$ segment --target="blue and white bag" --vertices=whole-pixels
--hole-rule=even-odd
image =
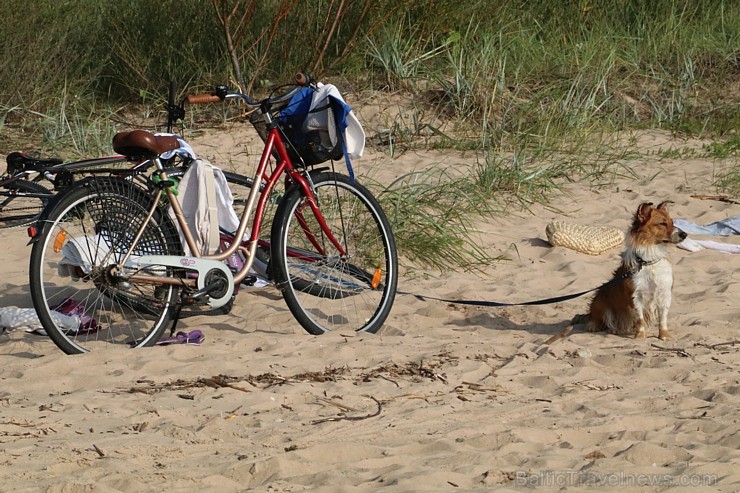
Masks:
[[[293,97],[287,106],[278,116],[278,122],[286,136],[292,144],[295,151],[291,157],[300,159],[307,166],[315,165],[330,160],[337,160],[344,157],[350,177],[354,177],[350,160],[363,156],[365,141],[365,135],[361,125],[353,112],[334,85],[319,83],[317,89],[305,88]]]

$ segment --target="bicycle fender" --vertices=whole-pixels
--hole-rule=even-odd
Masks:
[[[293,182],[285,191],[285,192],[280,199],[278,205],[283,201],[292,193],[297,190],[298,190],[298,186]],[[331,172],[330,168],[326,166],[320,167],[314,167],[309,171],[309,175],[316,175],[323,172]]]

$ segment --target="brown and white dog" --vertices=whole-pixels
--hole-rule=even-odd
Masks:
[[[668,328],[668,314],[671,303],[673,280],[672,268],[668,255],[668,245],[678,243],[687,237],[686,233],[675,227],[667,209],[668,202],[664,201],[655,208],[652,203],[642,203],[638,208],[626,238],[621,264],[615,272],[614,277],[624,279],[603,285],[591,301],[587,330],[592,331],[606,330],[610,333],[638,338],[646,338],[646,327],[658,325],[658,336],[662,341],[671,337]]]

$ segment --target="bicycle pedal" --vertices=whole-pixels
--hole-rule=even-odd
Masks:
[[[209,300],[209,296],[207,291],[203,290],[198,291],[183,293],[181,296],[181,304],[184,306],[198,306],[207,305]]]
[[[211,296],[214,296],[218,298],[224,296],[224,282],[218,278],[217,280],[197,291],[190,293],[182,299],[186,305],[200,304],[207,304]]]
[[[241,285],[243,285],[247,287],[250,287],[254,285],[257,281],[257,276],[249,275],[241,282]]]
[[[248,276],[238,284],[235,284],[233,294],[236,295],[239,293],[239,289],[242,288],[249,288],[253,286],[257,281],[257,280],[256,276]]]
[[[208,295],[203,295],[197,296],[189,295],[181,297],[181,302],[182,306],[186,307],[197,306],[203,306],[208,304]]]

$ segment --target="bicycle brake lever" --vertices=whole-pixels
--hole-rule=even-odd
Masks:
[[[178,121],[184,119],[185,115],[185,110],[182,104],[178,105],[174,104],[170,106],[169,103],[167,107],[169,120],[168,123],[173,124]]]
[[[214,94],[217,96],[222,100],[224,100],[229,91],[229,90],[228,86],[224,85],[216,85],[214,89]]]

